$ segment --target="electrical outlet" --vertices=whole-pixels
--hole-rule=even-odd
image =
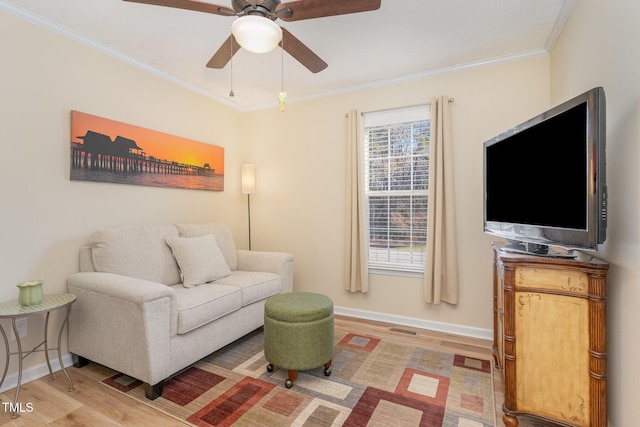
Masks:
[[[20,338],[26,338],[27,336],[28,324],[28,319],[27,317],[24,317],[20,318],[16,318],[15,321],[17,331]],[[13,329],[13,327],[11,327],[11,339],[15,341],[15,333]]]

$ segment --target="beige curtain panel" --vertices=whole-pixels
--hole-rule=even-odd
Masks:
[[[347,139],[347,186],[346,197],[347,209],[346,216],[345,285],[345,289],[351,292],[368,292],[368,258],[367,254],[368,242],[368,234],[366,218],[367,212],[366,199],[364,195],[364,161],[362,116],[359,110],[351,110],[348,114]]]
[[[451,128],[448,97],[441,96],[432,98],[431,105],[431,132],[429,170],[428,208],[426,258],[424,281],[424,298],[426,303],[440,304],[442,301],[456,305],[458,301],[458,279],[456,245],[455,214],[453,179],[453,149],[451,137]]]

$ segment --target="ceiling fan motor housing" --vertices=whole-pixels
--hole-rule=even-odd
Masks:
[[[279,0],[256,0],[252,1],[244,0],[232,0],[232,6],[239,16],[248,15],[255,15],[267,17],[273,20],[277,18],[275,13],[277,6],[282,2]]]

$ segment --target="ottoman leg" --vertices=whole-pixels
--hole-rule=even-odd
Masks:
[[[297,370],[288,370],[288,378],[289,379],[285,380],[285,387],[287,388],[291,388],[293,384],[293,380],[294,382],[297,378],[298,372]]]
[[[331,366],[332,360],[329,360],[324,366],[324,375],[326,376],[330,376],[331,374]]]

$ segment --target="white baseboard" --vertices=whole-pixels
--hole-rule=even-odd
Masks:
[[[49,375],[49,371],[46,362],[23,370],[21,382],[21,386],[29,382]],[[1,393],[16,387],[18,378],[18,372],[10,374],[5,378],[4,382],[0,388],[0,393]],[[52,371],[55,372],[61,370],[60,364],[57,357],[51,357],[50,359]],[[67,353],[61,357],[65,368],[71,366],[73,363],[71,354]]]
[[[464,336],[489,340],[493,341],[493,330],[434,321],[389,314],[337,306],[333,308],[335,314],[364,319],[430,330]]]

